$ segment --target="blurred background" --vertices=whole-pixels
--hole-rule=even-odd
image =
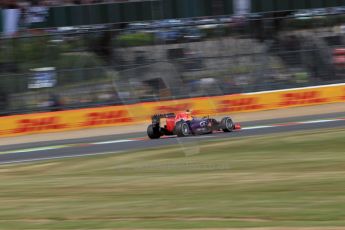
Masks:
[[[45,111],[54,111],[77,108],[136,103],[140,102],[252,92],[345,82],[345,1],[307,0],[165,0],[139,1],[84,0],[1,0],[0,11],[0,116]]]

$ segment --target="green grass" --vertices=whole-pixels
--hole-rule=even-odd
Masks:
[[[154,43],[154,38],[153,34],[146,33],[142,33],[138,32],[140,33],[124,34],[122,34],[117,37],[116,41],[119,45],[124,46],[138,46],[153,45]]]
[[[306,133],[298,133],[260,137],[226,139],[222,142],[216,141],[189,143],[183,143],[179,146],[165,149],[153,149],[131,153],[89,157],[0,167],[0,229],[109,229],[120,228],[131,229],[144,228],[169,229],[245,227],[308,227],[345,226],[345,130],[340,129]]]

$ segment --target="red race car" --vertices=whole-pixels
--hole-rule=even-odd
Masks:
[[[163,114],[157,114],[152,116],[152,124],[149,125],[147,129],[147,133],[150,139],[157,139],[164,135],[176,135],[179,137],[183,137],[191,135],[211,134],[214,131],[219,131],[230,132],[236,129],[240,129],[240,125],[234,123],[230,117],[225,117],[218,121],[216,119],[208,117],[198,118],[191,116],[191,112],[187,110],[186,112],[181,112],[177,114],[173,113]],[[160,121],[163,117],[166,121]]]

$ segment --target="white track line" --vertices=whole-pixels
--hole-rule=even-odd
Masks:
[[[130,142],[135,140],[131,140],[127,139],[128,140],[117,140],[109,141],[99,142],[91,143],[91,145],[99,145],[110,144],[117,143]]]
[[[266,125],[264,126],[259,126],[245,127],[241,128],[241,130],[251,130],[255,129],[270,128],[274,127],[276,126]]]
[[[336,119],[332,120],[328,119],[329,120],[314,120],[310,121],[298,122],[302,124],[306,124],[321,123],[332,122],[336,121],[340,121],[340,119]]]
[[[292,122],[288,122],[280,124],[264,125],[260,126],[256,126],[244,127],[240,129],[242,130],[252,130],[268,128],[275,128],[283,126],[293,126],[307,124],[323,123],[339,121],[345,121],[345,119],[343,118],[337,118],[333,119],[328,119],[312,120],[308,121]],[[19,153],[24,153],[41,151],[52,150],[60,149],[65,148],[72,147],[80,145],[82,146],[84,144],[80,143],[75,143],[77,144],[60,145],[56,146],[50,146],[34,148],[23,149],[0,152],[0,155],[4,154]],[[122,143],[136,141],[141,141],[146,139],[138,140],[134,138],[132,139],[126,139],[114,140],[99,142],[95,142],[86,144],[87,146],[98,145],[112,144],[117,143]],[[206,135],[208,136],[204,136],[190,137],[191,138],[205,138],[214,137],[216,136],[212,136]],[[91,155],[98,155],[96,154],[85,154],[86,156]],[[52,159],[60,159],[57,156],[56,158],[52,158]],[[47,159],[45,158],[39,158],[42,159]],[[50,160],[51,158],[46,158]],[[73,155],[76,156],[80,156],[78,155]]]
[[[58,146],[51,146],[43,147],[31,148],[25,149],[15,150],[0,152],[0,155],[4,154],[17,153],[24,153],[33,152],[49,150],[59,149],[68,147],[68,145],[62,145]]]
[[[55,146],[51,146],[32,148],[15,150],[0,152],[0,155],[6,154],[17,153],[21,153],[36,152],[40,151],[53,150],[65,148],[72,147],[80,145],[83,145],[76,143],[78,144],[61,145]],[[87,146],[98,145],[110,144],[117,143],[130,142],[135,140],[112,140],[114,141],[97,142],[86,144]]]

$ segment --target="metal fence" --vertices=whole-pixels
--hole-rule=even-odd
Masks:
[[[93,106],[126,104],[138,102],[219,95],[277,89],[341,82],[345,80],[342,63],[334,63],[334,50],[343,48],[344,43],[341,25],[303,29],[286,29],[273,36],[262,39],[262,31],[258,33],[254,30],[256,21],[234,20],[228,22],[210,21],[187,26],[175,25],[167,27],[161,25],[154,27],[145,23],[138,23],[130,25],[124,30],[77,28],[68,31],[64,30],[47,34],[42,34],[0,39],[0,111],[2,115],[77,108]],[[269,33],[269,28],[264,28],[265,33]]]

